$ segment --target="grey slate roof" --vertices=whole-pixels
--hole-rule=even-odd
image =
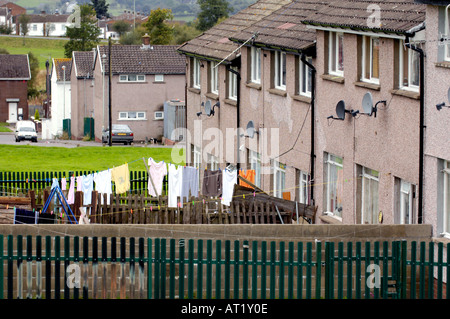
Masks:
[[[185,58],[176,51],[177,47],[173,45],[151,45],[152,49],[147,48],[143,48],[143,45],[112,45],[111,52],[111,61],[113,74],[127,74],[131,73],[138,74],[185,74],[186,70]],[[105,64],[105,72],[109,74],[108,51],[108,45],[103,46],[99,46],[99,58],[104,54],[106,55]]]
[[[336,27],[351,28],[355,30],[383,32],[392,33],[403,34],[412,28],[421,24],[425,19],[426,6],[424,5],[415,3],[414,0],[386,0],[382,1],[364,0],[335,0],[320,10],[308,16],[303,22],[306,24],[323,26],[328,27]],[[368,9],[369,5],[380,7],[380,26],[371,26],[368,22],[371,16],[374,12]]]
[[[30,79],[31,77],[29,66],[28,55],[20,55],[0,54],[0,79],[14,80],[15,79]]]
[[[74,51],[72,55],[72,61],[74,68],[76,72],[75,76],[78,78],[82,78],[91,77],[93,76],[93,69],[94,51]]]
[[[178,51],[184,54],[194,55],[220,61],[226,58],[226,61],[231,61],[236,57],[236,53],[232,53],[240,46],[238,44],[228,40],[244,29],[249,27],[283,6],[292,2],[291,0],[260,0],[255,3],[233,15],[219,24],[206,31],[199,36],[187,42],[179,47]]]
[[[297,50],[301,50],[314,45],[316,37],[316,31],[307,27],[302,22],[306,17],[329,4],[333,0],[324,0],[320,1],[308,0],[298,0],[286,5],[240,32],[237,32],[231,39],[238,42],[243,43],[253,35],[258,34],[252,44],[262,46],[279,48]]]
[[[57,81],[64,81],[64,78],[68,83],[71,79],[71,75],[72,59],[70,58],[55,58],[54,61],[54,65],[57,78]],[[65,73],[63,67],[63,66],[65,66]]]

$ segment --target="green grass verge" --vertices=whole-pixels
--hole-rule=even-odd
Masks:
[[[51,66],[52,58],[64,58],[64,44],[69,40],[57,39],[39,39],[31,37],[25,37],[25,45],[23,45],[23,37],[10,37],[2,36],[0,39],[0,47],[5,49],[11,54],[27,54],[31,51],[35,55],[39,61],[39,68],[45,71],[45,63],[48,58]]]
[[[119,146],[107,147],[97,147],[93,146],[72,148],[54,147],[45,147],[26,145],[17,146],[13,145],[0,145],[0,171],[7,172],[46,172],[54,171],[58,172],[79,171],[100,171],[127,163],[129,164],[129,169],[135,171],[145,170],[144,161],[141,159],[151,157],[156,161],[164,160],[165,162],[178,164],[172,160],[172,148],[153,147],[123,147]]]
[[[9,124],[4,122],[0,122],[0,132],[11,132],[11,130],[6,126],[9,126]]]

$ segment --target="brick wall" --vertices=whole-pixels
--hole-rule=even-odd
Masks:
[[[9,112],[7,99],[19,99],[18,106],[16,107],[23,109],[23,119],[26,120],[28,119],[28,112],[27,89],[27,81],[0,81],[0,122],[6,122],[9,117]]]

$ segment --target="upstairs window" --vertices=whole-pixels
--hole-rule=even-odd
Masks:
[[[124,74],[119,76],[119,81],[122,82],[144,82],[145,80],[145,75],[128,74]]]
[[[343,174],[343,159],[334,155],[325,153],[325,165],[324,186],[325,198],[324,208],[326,212],[337,217],[342,218],[342,211],[343,207],[342,204],[344,175]]]
[[[276,89],[285,90],[286,90],[286,54],[287,53],[283,52],[276,51],[274,56],[275,58],[275,64],[274,85]]]
[[[362,52],[361,63],[362,69],[361,80],[367,82],[371,82],[379,85],[379,38],[374,37],[362,36]]]
[[[277,161],[273,161],[273,196],[280,198],[283,198],[283,193],[285,189],[286,169],[286,165],[283,164]]]
[[[164,82],[164,75],[162,74],[155,74],[155,82]]]
[[[362,189],[360,194],[362,203],[361,206],[362,224],[378,224],[378,196],[379,174],[377,171],[363,167],[362,168]]]
[[[228,98],[232,100],[237,100],[237,75],[234,73],[230,71],[228,73]],[[236,71],[238,70],[237,67],[230,67],[231,69]]]
[[[218,63],[216,62],[211,62],[209,63],[210,67],[210,92],[218,95],[219,91],[218,84]]]
[[[420,83],[419,78],[419,74],[420,56],[418,52],[406,47],[403,41],[399,40],[398,66],[399,74],[399,88],[401,89],[410,90],[418,92]]]
[[[304,63],[299,58],[299,86],[298,90],[300,95],[305,95],[303,96],[311,97],[312,85],[312,72],[308,65]],[[312,57],[306,57],[306,61],[311,64],[312,64]]]
[[[335,32],[329,32],[329,41],[328,50],[329,48],[328,57],[328,68],[329,74],[341,76],[345,75],[344,74],[344,56],[343,41],[344,37],[343,33]]]
[[[261,48],[251,47],[251,82],[254,83],[260,84],[261,80]]]
[[[201,64],[199,59],[195,58],[193,58],[192,69],[192,87],[195,88],[200,89],[201,79]]]

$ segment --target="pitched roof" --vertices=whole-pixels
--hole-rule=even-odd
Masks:
[[[335,0],[320,10],[312,14],[302,21],[306,24],[328,27],[350,28],[354,30],[365,31],[371,31],[403,34],[412,28],[421,24],[425,19],[426,6],[414,2],[414,0],[386,0],[382,1],[364,0]],[[370,8],[379,9],[380,25],[370,25],[377,19],[372,19],[377,12]]]
[[[75,76],[78,78],[85,78],[90,76],[91,78],[93,75],[93,67],[94,51],[74,51],[73,54],[72,62],[76,72]]]
[[[146,48],[142,45],[112,45],[111,50],[111,56],[112,70],[113,74],[125,74],[129,73],[142,74],[185,74],[186,69],[185,58],[176,51],[177,46],[171,45],[152,45],[151,48]],[[104,54],[106,55],[105,68],[105,72],[109,74],[108,51],[108,45],[98,47],[100,57]]]
[[[257,45],[269,47],[280,47],[286,49],[301,50],[314,45],[316,37],[316,31],[309,28],[301,22],[305,18],[328,4],[332,0],[313,1],[315,0],[299,0],[294,2],[287,4],[249,27],[234,35],[231,40],[243,43],[256,34],[255,38],[252,42],[253,45]]]
[[[31,77],[29,65],[28,55],[20,55],[0,54],[0,79],[22,80],[25,79],[29,80]]]
[[[260,0],[255,3],[233,15],[219,24],[206,31],[199,36],[187,42],[179,47],[178,51],[184,54],[194,55],[216,60],[226,59],[226,61],[231,61],[236,57],[236,53],[232,53],[238,48],[238,44],[229,40],[237,33],[259,21],[284,5],[291,3],[291,0]]]
[[[57,78],[57,81],[70,81],[71,73],[72,59],[70,58],[55,58],[54,60],[53,58],[55,70]],[[63,66],[65,66],[65,74],[64,71]]]
[[[32,14],[28,15],[30,18],[29,23],[66,23],[68,18],[71,15],[65,14]]]

